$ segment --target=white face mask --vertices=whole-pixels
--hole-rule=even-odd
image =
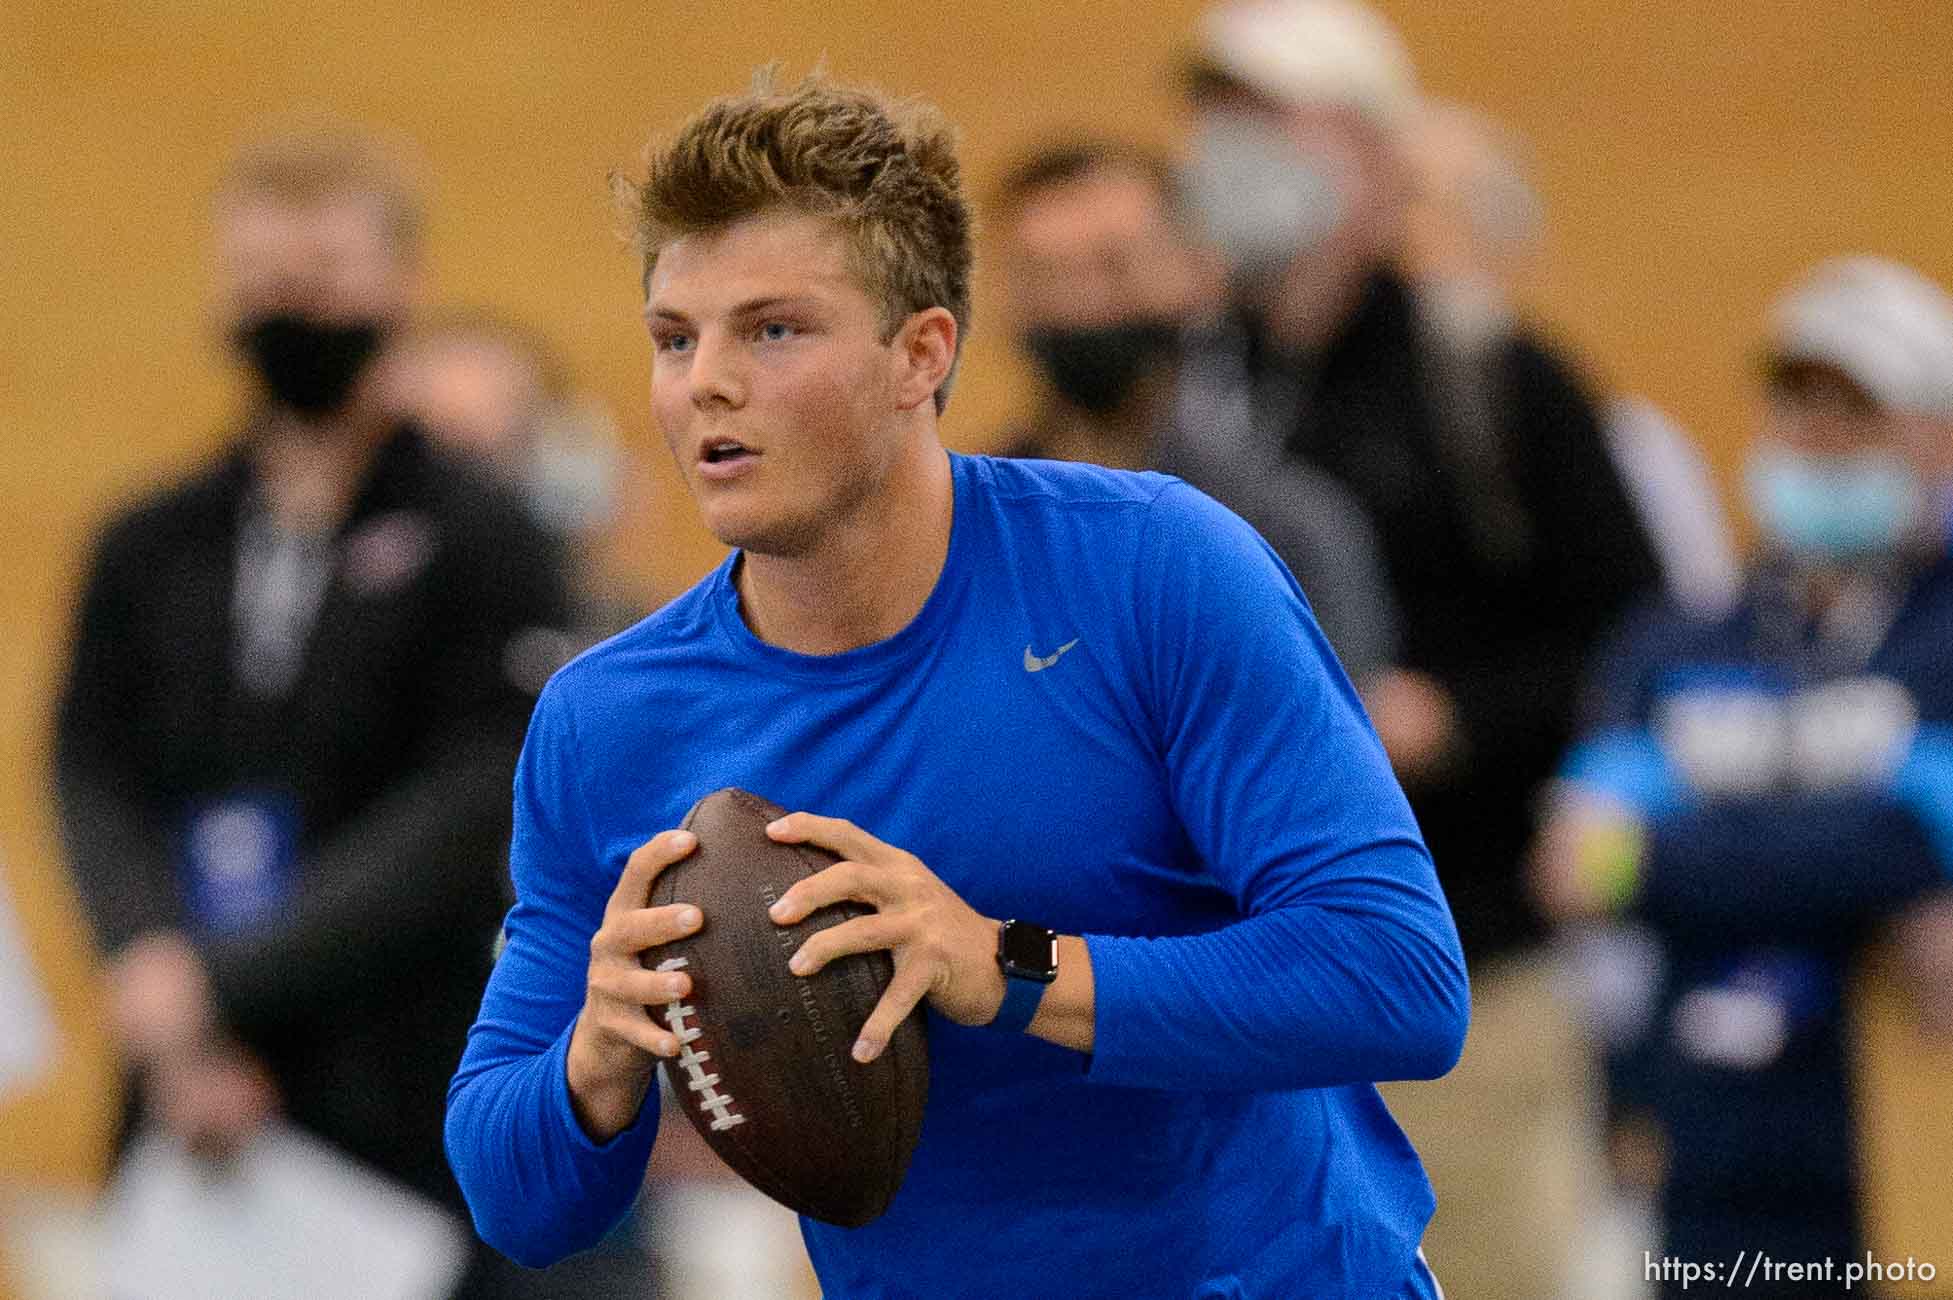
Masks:
[[[1350,199],[1334,171],[1323,161],[1300,148],[1278,130],[1251,118],[1230,114],[1208,114],[1198,128],[1186,174],[1190,205],[1237,279],[1252,282],[1276,275],[1299,254],[1317,247],[1343,222]]]

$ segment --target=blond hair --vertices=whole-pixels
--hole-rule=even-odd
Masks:
[[[368,198],[377,201],[389,240],[397,253],[411,257],[419,252],[424,232],[425,218],[421,189],[406,150],[361,127],[334,121],[313,121],[277,130],[245,144],[228,164],[213,196],[218,207],[264,200],[296,207],[310,207],[345,198]]]
[[[958,354],[971,319],[972,226],[949,125],[937,110],[919,101],[894,101],[870,89],[835,84],[816,72],[787,89],[775,89],[770,68],[759,74],[750,93],[714,99],[683,125],[670,140],[648,151],[647,175],[641,183],[617,181],[643,255],[647,287],[662,247],[681,237],[715,231],[766,212],[783,210],[832,219],[846,236],[851,264],[863,287],[878,301],[885,344],[914,312],[940,306],[956,321]],[[955,362],[934,395],[938,413],[945,405],[955,372]]]

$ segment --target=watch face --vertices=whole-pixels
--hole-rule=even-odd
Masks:
[[[1055,976],[1056,966],[1055,933],[1047,929],[1021,922],[1011,922],[1003,926],[1000,937],[1000,959],[1007,973],[1033,979],[1049,980]]]

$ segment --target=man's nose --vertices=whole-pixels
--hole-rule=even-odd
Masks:
[[[693,406],[703,409],[715,404],[736,408],[744,404],[747,388],[744,358],[739,348],[720,331],[701,331],[696,341],[689,371]]]

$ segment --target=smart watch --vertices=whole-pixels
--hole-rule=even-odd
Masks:
[[[991,1027],[1011,1033],[1023,1033],[1034,1018],[1046,989],[1057,977],[1057,934],[1047,928],[1016,920],[1005,920],[999,927],[997,961],[1006,979],[1006,994]]]

